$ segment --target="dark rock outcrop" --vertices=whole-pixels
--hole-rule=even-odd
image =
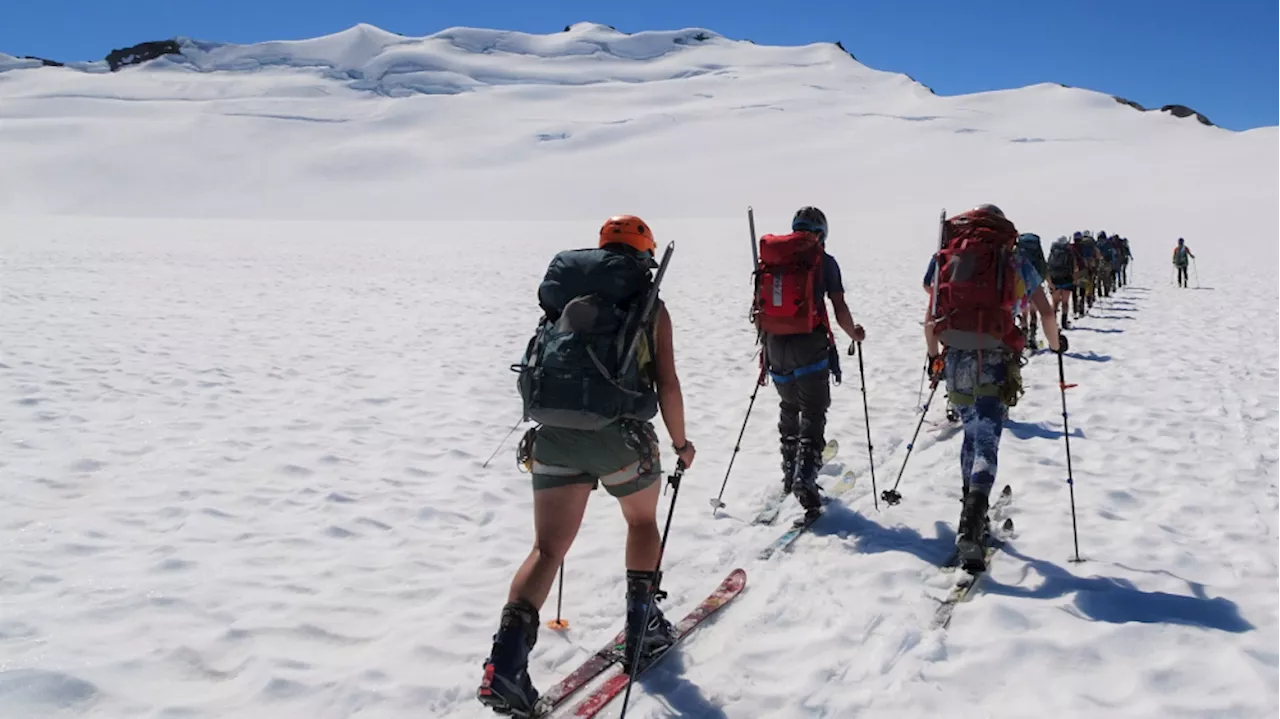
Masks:
[[[39,57],[26,55],[28,56],[23,56],[23,59],[35,60],[41,62],[42,66],[47,67],[63,67],[64,63]]]
[[[1193,117],[1202,124],[1208,126],[1216,126],[1204,115],[1186,106],[1177,104],[1163,105],[1159,110],[1163,112],[1168,112],[1179,118]],[[1115,101],[1143,112],[1150,112],[1153,108],[1147,108],[1136,102],[1119,96],[1112,96]]]
[[[1128,106],[1143,112],[1147,111],[1147,108],[1134,101],[1118,96],[1112,96],[1117,102]]]
[[[1163,112],[1168,112],[1179,118],[1193,117],[1201,123],[1208,126],[1214,126],[1214,124],[1204,115],[1184,105],[1172,104],[1170,105],[1164,105],[1159,109]]]
[[[852,52],[847,50],[843,45],[841,41],[836,41],[835,44],[839,49],[845,52],[850,55],[850,57],[857,61],[856,56]]]
[[[113,72],[127,66],[139,64],[170,54],[181,54],[181,48],[175,40],[165,40],[163,41],[149,41],[127,48],[114,50],[105,57],[107,64]]]

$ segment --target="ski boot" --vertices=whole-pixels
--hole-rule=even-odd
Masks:
[[[961,568],[972,573],[984,572],[986,568],[985,554],[987,535],[987,520],[986,515],[989,501],[987,492],[971,489],[964,494],[963,506],[956,539],[957,551]]]
[[[623,671],[631,672],[631,664],[639,652],[637,673],[645,669],[675,642],[675,631],[673,626],[664,616],[657,604],[666,595],[657,588],[661,575],[651,571],[627,570],[627,605],[625,643],[625,654],[622,660]],[[645,625],[646,615],[649,621]]]
[[[781,467],[783,474],[783,491],[784,495],[792,494],[793,482],[796,472],[797,464],[798,438],[793,436],[784,436],[781,441],[781,448],[782,458]]]
[[[528,655],[536,643],[539,620],[537,609],[523,599],[504,605],[499,630],[495,635],[490,655],[485,661],[482,682],[477,692],[477,699],[497,713],[522,718],[531,716],[539,694],[533,686],[527,671]]]
[[[822,504],[820,490],[816,478],[821,465],[821,448],[807,439],[802,439],[799,444],[798,455],[798,464],[795,480],[793,484],[793,493],[801,506],[806,510],[805,519],[811,521],[820,513]]]

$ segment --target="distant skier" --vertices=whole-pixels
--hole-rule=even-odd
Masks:
[[[963,504],[957,535],[957,549],[962,566],[969,571],[985,571],[986,516],[990,492],[995,481],[1000,434],[1008,407],[1015,406],[1022,391],[1020,355],[1024,339],[1014,321],[1013,311],[1023,302],[1031,302],[1040,317],[1047,342],[1053,351],[1066,351],[1066,336],[1060,336],[1051,306],[1032,263],[1013,249],[1019,233],[997,206],[985,204],[946,220],[944,246],[935,257],[939,278],[926,312],[924,333],[931,366],[946,384],[948,396],[957,406],[964,425],[964,438],[961,453]]]
[[[1172,261],[1177,270],[1177,274],[1178,286],[1184,288],[1188,286],[1188,271],[1189,259],[1195,258],[1186,244],[1184,238],[1179,238],[1176,246],[1173,252]]]
[[[528,656],[536,642],[540,610],[581,523],[591,493],[600,484],[617,499],[628,526],[626,545],[626,666],[639,646],[644,664],[672,644],[673,628],[657,607],[648,608],[658,595],[660,539],[655,515],[662,471],[657,437],[650,421],[660,410],[677,456],[685,466],[692,466],[696,450],[686,435],[683,398],[674,360],[672,321],[666,306],[658,302],[652,317],[637,327],[653,285],[655,242],[650,226],[635,216],[623,215],[608,219],[600,230],[598,248],[563,251],[552,260],[537,293],[544,315],[521,369],[519,384],[527,416],[540,424],[524,436],[519,454],[522,464],[531,467],[535,545],[513,579],[477,694],[479,700],[499,713],[528,717],[538,697],[527,671]],[[638,349],[629,367],[612,348],[629,344],[636,337]]]
[[[1049,272],[1040,237],[1033,233],[1023,233],[1018,236],[1017,249],[1020,255],[1032,264],[1040,278],[1049,278]],[[1020,327],[1027,339],[1027,345],[1030,350],[1034,351],[1038,349],[1037,334],[1038,314],[1031,312],[1031,303],[1022,303],[1019,319]]]
[[[795,212],[789,235],[764,235],[759,240],[760,279],[752,315],[763,336],[765,365],[780,397],[779,428],[784,492],[794,494],[810,519],[820,512],[821,498],[816,480],[825,443],[826,414],[830,405],[830,380],[840,381],[839,358],[825,301],[830,298],[836,322],[855,343],[865,340],[865,330],[854,322],[847,304],[839,264],[827,251],[828,224],[824,212],[808,205]]]
[[[1103,230],[1098,233],[1099,267],[1098,273],[1099,293],[1102,297],[1109,297],[1113,289],[1114,269],[1117,259],[1114,251],[1113,238],[1108,236]]]
[[[1094,306],[1097,297],[1099,269],[1101,262],[1101,258],[1096,239],[1091,230],[1085,230],[1081,242],[1085,264],[1085,302],[1086,312]]]
[[[1074,289],[1077,269],[1075,255],[1066,236],[1060,236],[1052,245],[1047,262],[1048,276],[1052,291],[1053,307],[1055,316],[1060,318],[1060,328],[1069,330],[1068,308]]]
[[[1129,276],[1128,269],[1133,257],[1130,245],[1127,236],[1120,239],[1122,262],[1119,282],[1121,286],[1127,286],[1129,282]]]
[[[1071,246],[1075,262],[1074,290],[1072,298],[1073,317],[1078,320],[1087,314],[1087,292],[1089,271],[1088,266],[1088,248],[1084,241],[1084,233],[1080,231],[1074,232]]]

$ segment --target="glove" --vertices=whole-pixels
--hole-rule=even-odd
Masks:
[[[927,371],[931,382],[937,382],[941,380],[943,375],[943,371],[945,366],[945,354],[938,355],[929,357],[927,367]]]
[[[1065,333],[1059,332],[1059,353],[1064,354],[1069,351],[1069,344],[1067,336]]]

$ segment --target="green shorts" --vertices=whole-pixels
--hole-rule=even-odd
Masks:
[[[646,430],[634,441],[628,437],[629,432],[617,422],[600,430],[579,430],[544,426],[537,429],[532,451],[532,467],[533,487],[535,491],[576,484],[590,484],[594,490],[601,483],[610,495],[621,498],[645,489],[661,477],[659,449],[651,424],[642,423]],[[635,441],[650,442],[652,446],[651,467],[644,471],[639,453],[632,447]]]

